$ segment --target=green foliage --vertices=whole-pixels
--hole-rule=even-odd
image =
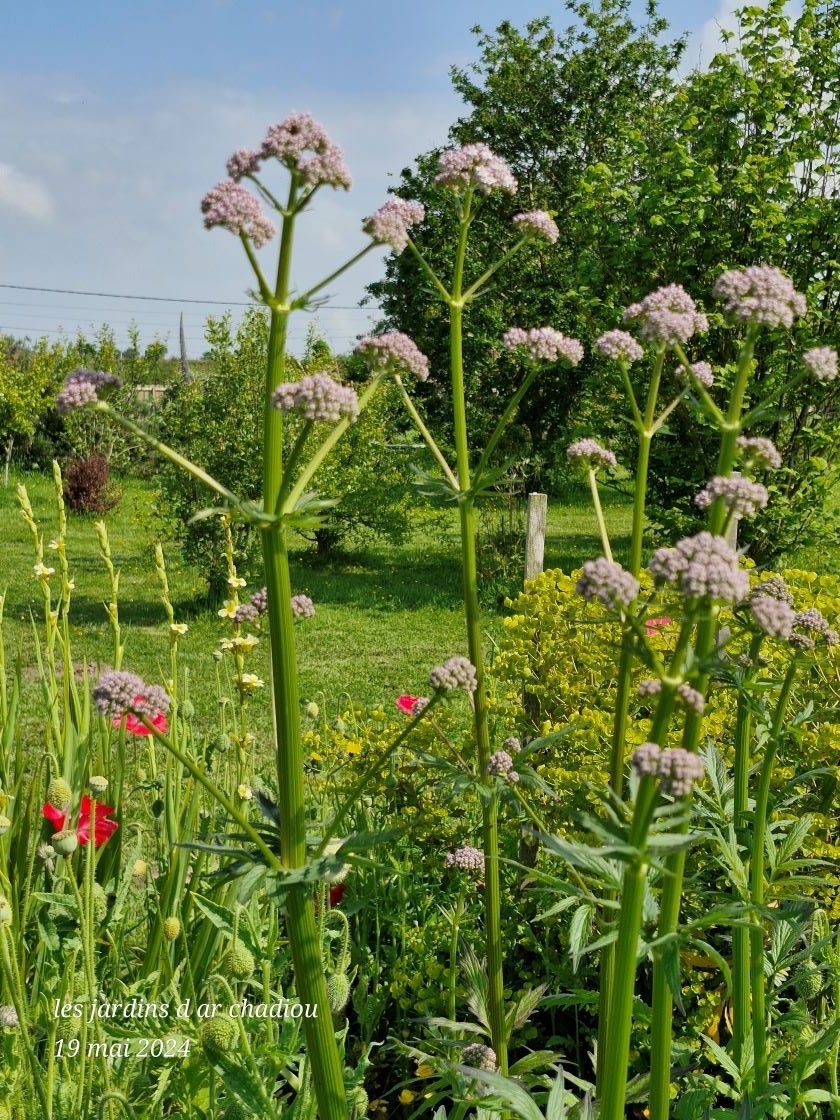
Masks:
[[[204,380],[175,384],[156,418],[161,436],[242,497],[258,501],[262,484],[261,446],[263,417],[264,371],[267,355],[267,316],[257,308],[247,312],[234,332],[230,316],[208,320],[207,335],[212,371]],[[408,462],[412,447],[403,441],[395,420],[398,409],[389,385],[377,394],[317,473],[315,483],[319,496],[335,501],[324,526],[313,533],[320,552],[329,552],[346,540],[358,541],[372,534],[395,542],[403,539],[411,523]],[[206,504],[206,492],[200,483],[169,463],[160,465],[158,510],[168,519],[188,561],[202,570],[212,597],[219,597],[227,577],[223,533],[217,517],[191,520]],[[261,569],[260,541],[252,525],[234,524],[235,551],[244,573],[257,577]],[[324,370],[339,378],[341,367],[322,340],[310,333],[307,349],[293,376]],[[284,447],[290,449],[299,430],[298,418],[291,418],[284,424]]]
[[[587,342],[616,325],[622,308],[663,283],[680,283],[702,303],[720,269],[766,262],[786,270],[813,308],[809,323],[781,341],[770,333],[755,352],[761,372],[752,385],[756,399],[790,380],[802,349],[840,336],[840,276],[835,249],[840,236],[840,201],[833,167],[840,129],[840,20],[836,5],[806,0],[800,15],[789,14],[782,0],[742,9],[738,30],[706,69],[675,78],[683,42],[660,39],[666,25],[654,15],[641,31],[630,22],[626,0],[609,0],[597,10],[586,2],[568,3],[581,25],[561,35],[546,19],[530,22],[523,32],[504,22],[493,34],[479,33],[480,61],[453,73],[453,83],[470,109],[449,131],[452,144],[484,141],[511,165],[521,184],[516,198],[488,199],[472,231],[469,267],[479,271],[497,244],[507,243],[513,211],[538,206],[557,212],[561,234],[557,246],[523,253],[507,266],[504,287],[472,310],[465,352],[470,405],[477,432],[490,429],[499,387],[509,384],[512,372],[498,342],[509,325],[552,325]],[[790,555],[807,533],[829,545],[838,538],[838,514],[831,495],[838,473],[840,414],[836,387],[823,396],[817,413],[808,384],[783,392],[776,407],[756,421],[753,433],[773,437],[789,469],[777,481],[772,503],[743,532],[760,562]],[[617,374],[589,358],[575,371],[538,383],[519,415],[529,438],[524,454],[556,461],[551,485],[562,484],[564,463],[552,446],[580,433],[606,439],[628,464],[634,460],[634,435],[619,422]],[[688,408],[679,407],[652,451],[651,516],[670,533],[697,526],[690,498],[713,472],[716,435],[696,428]],[[448,363],[439,328],[442,310],[423,280],[411,253],[391,258],[385,280],[371,289],[382,301],[390,324],[411,334],[441,372]],[[452,247],[435,216],[449,201],[433,186],[425,186],[438,153],[419,157],[417,174],[405,172],[397,193],[423,201],[431,217],[416,239],[433,267],[450,259]],[[731,338],[714,325],[698,356],[712,363],[722,380],[733,357]],[[425,389],[428,409],[439,409],[432,390]]]

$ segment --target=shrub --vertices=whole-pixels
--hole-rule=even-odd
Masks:
[[[100,454],[93,452],[83,458],[77,458],[68,462],[63,471],[64,482],[63,487],[64,499],[68,507],[75,512],[85,513],[102,514],[115,507],[120,499],[120,492],[110,481],[110,471],[108,461]]]

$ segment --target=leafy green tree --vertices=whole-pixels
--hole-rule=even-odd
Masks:
[[[40,421],[50,407],[61,384],[66,363],[64,349],[61,344],[48,344],[45,338],[41,340],[29,351],[9,337],[1,337],[0,342],[0,435],[4,448],[3,486],[8,486],[8,476],[11,458],[16,442],[28,442],[34,437]]]
[[[262,465],[263,381],[268,337],[266,315],[260,307],[247,311],[235,331],[229,315],[207,321],[207,336],[212,372],[201,381],[179,382],[171,388],[156,420],[162,436],[221,481],[252,501],[261,495]],[[402,415],[397,404],[384,391],[368,406],[321,469],[316,479],[319,496],[336,501],[323,526],[313,534],[319,552],[328,552],[346,541],[357,541],[372,533],[396,541],[409,530],[411,502],[407,446],[395,418]],[[193,478],[162,462],[159,473],[158,511],[168,520],[188,560],[200,568],[215,599],[224,591],[227,576],[222,529],[218,517],[193,518],[206,504],[206,492]],[[305,352],[297,368],[297,376],[323,371],[352,382],[357,363],[335,358],[326,343],[311,330]],[[251,525],[233,524],[235,550],[243,573],[261,571],[260,542]],[[296,435],[296,421],[290,418],[284,426],[284,437],[290,448]]]
[[[796,18],[785,11],[784,0],[742,9],[738,28],[706,70],[675,77],[683,41],[663,42],[664,23],[651,3],[645,28],[633,27],[625,0],[606,0],[598,7],[576,0],[567,4],[580,24],[561,35],[540,19],[520,33],[507,22],[479,38],[480,61],[467,70],[453,70],[453,82],[471,111],[449,131],[452,144],[482,140],[511,164],[521,183],[516,199],[483,208],[475,242],[476,266],[480,266],[483,245],[503,237],[514,208],[555,210],[561,233],[557,245],[516,258],[505,273],[505,285],[471,315],[472,338],[466,340],[472,410],[490,427],[497,388],[511,377],[499,348],[500,332],[508,326],[550,324],[588,342],[617,324],[623,307],[664,283],[680,283],[709,307],[708,291],[722,268],[768,263],[786,270],[809,299],[812,314],[806,324],[785,340],[763,339],[756,393],[767,394],[767,379],[782,385],[802,349],[840,336],[840,284],[837,254],[840,224],[836,154],[840,135],[840,4],[807,0]],[[805,532],[830,539],[837,535],[831,494],[838,469],[840,422],[837,393],[821,394],[819,415],[813,408],[807,383],[782,397],[754,431],[776,439],[789,466],[775,478],[773,509],[750,525],[753,555],[763,560],[793,547]],[[562,449],[573,434],[596,433],[632,457],[634,434],[616,426],[614,377],[591,357],[560,381],[543,382],[519,416],[532,441],[531,460],[562,459]],[[688,412],[677,408],[654,461],[653,498],[659,520],[692,524],[691,497],[713,468],[712,442],[688,433]],[[385,280],[373,289],[385,308],[388,326],[410,332],[439,369],[445,367],[439,309],[408,252],[391,260]],[[428,182],[434,170],[436,152],[419,158],[417,172],[405,171],[398,194],[418,198],[433,211],[446,203]],[[715,323],[696,356],[712,362],[725,382],[733,355]],[[424,252],[436,265],[450,252],[433,223],[417,235]],[[435,410],[434,389],[429,387],[427,405]]]
[[[600,7],[576,0],[567,5],[580,22],[562,33],[554,30],[547,18],[530,21],[523,33],[506,21],[491,36],[476,28],[481,59],[468,69],[453,68],[453,85],[472,111],[449,130],[453,145],[484,141],[511,166],[520,183],[517,196],[486,199],[472,229],[467,269],[477,276],[496,255],[496,246],[512,240],[511,216],[520,211],[543,208],[557,213],[561,237],[555,246],[532,247],[505,265],[504,283],[471,309],[464,345],[471,430],[489,435],[517,368],[501,347],[501,333],[510,326],[539,326],[547,323],[573,336],[588,337],[599,314],[607,321],[614,312],[615,292],[597,293],[579,289],[580,257],[593,238],[593,231],[567,220],[587,168],[606,157],[623,133],[641,123],[653,97],[670,88],[683,47],[682,40],[660,43],[666,25],[650,6],[647,25],[638,30],[628,15],[630,0],[604,0]],[[442,308],[425,282],[411,253],[390,258],[385,279],[370,290],[382,303],[390,327],[408,332],[440,371],[448,364]],[[549,451],[550,442],[565,424],[582,374],[569,370],[537,384],[519,411],[519,436],[535,464]],[[419,157],[416,171],[404,170],[397,194],[424,202],[431,219],[414,236],[433,268],[445,269],[455,250],[446,232],[457,228],[457,222],[439,220],[440,212],[452,204],[451,195],[432,184],[438,152]],[[439,422],[434,384],[425,387],[426,404]]]

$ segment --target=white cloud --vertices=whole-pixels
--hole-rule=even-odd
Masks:
[[[43,184],[36,179],[26,175],[11,164],[0,162],[0,209],[5,209],[32,219],[40,223],[49,223],[54,216],[55,210],[51,197]]]

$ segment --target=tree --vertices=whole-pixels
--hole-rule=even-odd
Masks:
[[[681,39],[662,45],[658,40],[667,26],[650,6],[648,23],[639,31],[628,16],[629,0],[605,0],[600,8],[575,0],[567,5],[581,22],[562,33],[555,31],[547,18],[531,21],[522,33],[505,21],[492,36],[477,29],[481,60],[466,70],[452,69],[453,85],[472,110],[449,130],[454,145],[483,140],[510,164],[520,184],[517,196],[488,199],[472,232],[469,268],[478,275],[496,254],[494,246],[512,240],[511,217],[518,211],[542,208],[559,214],[560,238],[556,246],[530,249],[506,266],[492,295],[470,308],[464,365],[469,372],[468,397],[476,432],[489,432],[497,419],[497,398],[503,402],[517,366],[504,354],[500,338],[507,326],[538,326],[549,323],[571,335],[589,336],[599,300],[612,298],[579,290],[580,254],[592,241],[592,232],[568,220],[587,168],[604,159],[620,135],[638,122],[653,99],[670,88],[683,47]],[[444,333],[439,328],[443,312],[409,252],[390,259],[385,280],[370,289],[384,307],[389,327],[410,333],[438,371],[447,367]],[[428,216],[416,239],[432,266],[444,272],[453,255],[454,222],[445,220],[452,197],[432,184],[438,152],[419,157],[416,172],[405,170],[397,194],[424,202]],[[520,410],[521,434],[538,460],[565,424],[581,373],[576,371],[539,384]],[[435,413],[434,382],[425,387],[427,407]],[[614,308],[606,306],[601,317],[608,318]]]
[[[43,416],[49,409],[62,382],[67,364],[64,348],[60,343],[50,344],[43,338],[31,350],[8,337],[1,337],[0,342],[0,437],[4,444],[3,486],[7,488],[10,463],[16,442],[24,442],[32,439]]]
[[[758,355],[764,381],[781,380],[804,347],[839,336],[840,276],[837,259],[840,218],[836,161],[840,134],[840,6],[836,0],[806,0],[798,18],[786,15],[784,0],[742,9],[739,29],[706,69],[675,80],[682,41],[658,42],[665,26],[651,3],[645,29],[633,28],[625,0],[605,0],[598,9],[576,0],[568,5],[581,24],[560,36],[542,19],[520,32],[503,22],[494,35],[480,35],[481,60],[468,70],[453,70],[453,82],[472,110],[449,131],[454,145],[482,139],[510,163],[521,183],[515,200],[483,212],[482,234],[489,240],[501,236],[514,207],[554,209],[562,233],[556,247],[516,259],[491,300],[471,311],[472,408],[491,422],[495,387],[510,378],[497,345],[504,326],[550,324],[588,342],[617,324],[622,308],[663,283],[681,283],[702,303],[721,268],[766,263],[785,269],[808,296],[813,313],[807,325],[781,343],[769,336]],[[772,512],[755,519],[750,529],[754,556],[763,560],[792,546],[806,528],[833,538],[836,525],[827,502],[837,469],[840,428],[837,393],[821,394],[820,415],[815,413],[807,384],[783,398],[755,431],[777,439],[790,467],[778,477]],[[633,435],[616,424],[615,387],[610,374],[591,359],[560,383],[544,383],[520,415],[538,450],[564,446],[574,432],[589,432],[611,439],[618,450],[632,451]],[[655,442],[653,492],[663,520],[676,502],[683,528],[691,524],[690,498],[711,470],[711,444],[686,441],[688,414],[674,412],[668,437]],[[418,292],[417,266],[407,253],[391,260],[385,280],[371,291],[382,300],[390,327],[410,332],[441,369],[447,364],[436,329],[437,314],[429,292]],[[421,198],[435,218],[443,203],[426,183],[436,159],[433,152],[418,161],[418,173],[404,172],[398,194]],[[417,239],[435,264],[445,261],[451,249],[438,221],[430,220]],[[702,356],[726,375],[730,354],[724,332],[713,329],[702,344]]]

